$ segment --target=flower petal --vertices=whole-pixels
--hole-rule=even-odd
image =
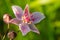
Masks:
[[[26,17],[30,15],[29,12],[29,8],[28,4],[27,4],[24,10],[24,16]]]
[[[21,30],[23,36],[24,36],[29,32],[31,31],[28,25],[24,23],[19,25],[19,29]]]
[[[29,8],[28,4],[27,4],[24,10],[25,21],[26,19],[27,23],[30,19]]]
[[[13,19],[12,20],[11,18],[10,23],[18,25],[22,23],[22,20],[19,20],[16,18]]]
[[[21,7],[17,6],[12,6],[12,9],[16,17],[16,18],[21,19],[23,14],[23,11]]]
[[[40,34],[40,33],[33,23],[31,24],[29,24],[30,29],[34,32]]]
[[[34,24],[38,23],[39,22],[45,18],[44,14],[37,12],[35,12],[31,14],[31,19]]]

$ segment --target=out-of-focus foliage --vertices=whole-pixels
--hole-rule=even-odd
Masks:
[[[35,12],[36,11],[44,13],[44,15],[47,17],[45,19],[40,22],[41,23],[36,24],[36,26],[39,30],[40,31],[40,35],[36,34],[37,33],[29,32],[26,36],[22,36],[21,30],[19,33],[18,31],[19,29],[17,28],[19,27],[13,24],[10,24],[10,31],[13,30],[17,33],[17,35],[15,39],[13,40],[60,40],[60,0],[0,0],[0,40],[2,40],[3,35],[4,35],[7,30],[7,23],[6,25],[3,21],[3,15],[6,13],[10,14],[12,18],[13,17],[14,18],[15,17],[11,8],[12,5],[17,5],[23,8],[24,10],[25,5],[28,4],[29,4],[30,10],[30,12]],[[5,40],[9,40],[7,37],[7,35],[5,39]]]

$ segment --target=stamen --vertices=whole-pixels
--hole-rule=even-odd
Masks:
[[[30,20],[28,24],[32,24],[32,20],[31,22]]]

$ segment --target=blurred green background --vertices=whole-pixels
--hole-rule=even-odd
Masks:
[[[11,8],[12,5],[17,5],[21,7],[22,7],[23,10],[26,4],[29,4],[30,10],[30,12],[35,12],[36,11],[44,13],[44,15],[47,17],[45,19],[40,22],[41,23],[36,24],[36,26],[40,32],[40,35],[37,34],[33,32],[29,32],[26,36],[22,36],[21,30],[19,33],[18,31],[19,29],[17,28],[19,27],[13,24],[10,24],[10,31],[13,30],[17,33],[17,35],[15,39],[13,40],[60,40],[60,0],[0,0],[0,40],[2,40],[3,35],[6,33],[7,29],[7,23],[6,25],[3,21],[3,15],[7,13],[11,15],[12,18],[16,17],[15,16]],[[5,40],[9,40],[6,35]]]

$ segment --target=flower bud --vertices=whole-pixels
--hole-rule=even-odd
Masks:
[[[8,14],[4,14],[3,17],[3,21],[8,24],[11,19],[12,19],[10,15]]]
[[[18,35],[13,31],[8,32],[8,36],[7,34],[8,38],[13,39]]]

